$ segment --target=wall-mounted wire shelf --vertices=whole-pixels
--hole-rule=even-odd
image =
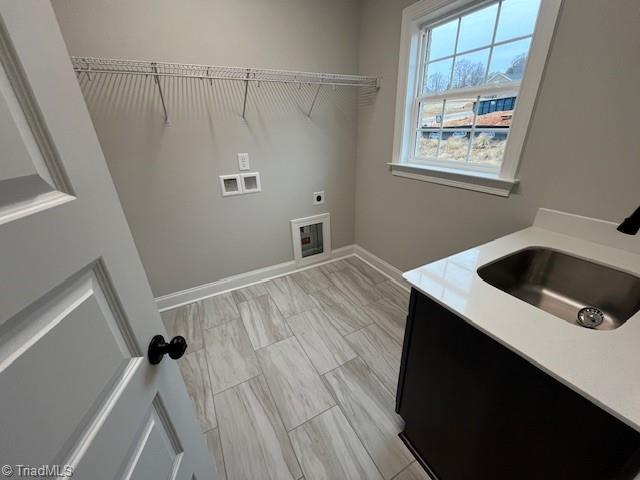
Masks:
[[[165,122],[169,121],[165,98],[160,78],[165,77],[204,79],[211,81],[237,81],[244,82],[243,117],[245,117],[249,82],[282,83],[304,85],[318,85],[307,115],[310,117],[317,100],[320,90],[324,86],[341,86],[364,87],[375,89],[380,88],[380,77],[370,76],[304,72],[254,68],[183,64],[162,62],[138,61],[75,56],[71,58],[74,69],[79,76],[85,74],[91,80],[93,75],[108,74],[141,75],[155,77],[164,112]]]

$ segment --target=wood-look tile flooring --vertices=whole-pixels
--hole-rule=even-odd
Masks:
[[[409,294],[391,280],[356,257],[348,257],[161,313],[169,335],[184,335],[190,345],[179,365],[200,422],[216,471],[215,480],[305,479],[352,480],[429,480],[397,435],[402,430],[402,420],[394,413],[395,395]]]

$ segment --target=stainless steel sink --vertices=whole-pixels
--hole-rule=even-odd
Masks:
[[[546,248],[533,247],[515,253],[486,265],[478,269],[479,276],[487,283],[509,294],[574,325],[601,330],[617,329],[640,309],[640,278],[628,273]]]

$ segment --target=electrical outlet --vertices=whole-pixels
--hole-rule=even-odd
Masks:
[[[324,191],[320,191],[318,192],[314,192],[313,195],[313,205],[319,205],[324,204],[325,200],[325,195]]]
[[[240,171],[246,171],[250,170],[250,166],[249,155],[248,153],[238,153],[237,155],[238,163],[238,167]]]

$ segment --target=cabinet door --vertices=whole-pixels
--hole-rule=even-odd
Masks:
[[[542,478],[536,458],[547,445],[544,433],[550,425],[542,412],[547,411],[553,402],[553,394],[545,393],[540,376],[534,375],[525,382],[521,378],[522,363],[509,357],[510,352],[495,347],[491,339],[442,307],[420,296],[415,303],[412,317],[402,399],[399,411],[406,423],[404,435],[417,450],[438,478],[449,480],[509,479]],[[533,400],[540,407],[532,410],[525,407]],[[523,451],[521,447],[525,438],[530,447]],[[535,397],[527,399],[522,397],[528,393]]]
[[[405,419],[404,436],[439,480],[517,479],[521,480],[547,478],[613,479],[630,477],[619,475],[618,470],[638,448],[639,434],[561,384],[519,356],[441,306],[414,291],[405,340],[398,413]],[[607,448],[604,438],[618,438],[622,442]],[[594,450],[588,444],[598,444]]]

